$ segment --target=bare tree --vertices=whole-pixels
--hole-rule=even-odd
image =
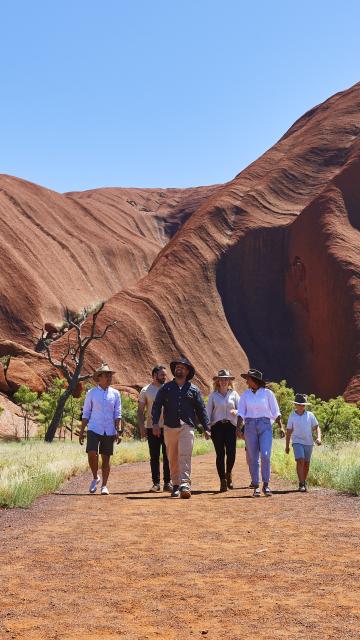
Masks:
[[[80,314],[76,315],[67,309],[66,314],[66,320],[69,330],[67,334],[67,341],[62,355],[60,360],[55,360],[51,352],[51,345],[44,343],[44,351],[50,363],[61,372],[68,384],[66,388],[60,396],[52,419],[45,435],[45,441],[51,443],[61,422],[65,405],[68,399],[74,392],[78,383],[90,379],[93,374],[82,374],[85,358],[86,351],[90,344],[94,340],[101,340],[106,334],[116,323],[116,320],[108,324],[101,333],[96,333],[96,325],[97,319],[104,307],[104,303],[100,303],[92,313],[92,321],[85,337],[83,334],[83,326],[86,320],[91,314],[91,308],[85,308]],[[44,338],[44,329],[41,337]]]

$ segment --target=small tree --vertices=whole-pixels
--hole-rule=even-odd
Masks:
[[[67,336],[67,342],[64,347],[64,351],[60,360],[54,360],[53,356],[51,352],[50,345],[45,345],[45,353],[50,363],[61,372],[67,383],[67,387],[63,391],[59,397],[56,406],[54,414],[45,434],[45,441],[52,442],[57,429],[60,425],[67,400],[72,396],[78,383],[90,379],[93,374],[82,374],[85,358],[86,351],[93,340],[101,340],[106,334],[117,322],[109,323],[100,334],[96,332],[96,325],[97,319],[104,307],[104,303],[100,303],[95,309],[85,308],[80,314],[75,314],[67,309],[66,314],[66,321],[69,328]],[[92,318],[87,335],[83,336],[83,326],[86,320],[92,313]]]
[[[21,385],[15,393],[13,397],[14,401],[20,406],[22,415],[24,422],[24,437],[26,440],[29,439],[30,431],[30,420],[34,415],[38,399],[37,393],[30,390],[30,388],[25,385]]]

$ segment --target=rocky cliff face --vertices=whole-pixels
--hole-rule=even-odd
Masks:
[[[146,382],[154,362],[167,362],[182,352],[196,365],[198,384],[207,389],[214,372],[226,365],[237,376],[250,365],[262,369],[267,379],[285,379],[300,392],[315,392],[325,398],[342,393],[349,399],[360,400],[359,221],[360,179],[360,84],[327,100],[300,118],[275,146],[226,185],[187,190],[101,190],[63,196],[51,195],[54,200],[67,203],[66,224],[56,215],[44,214],[40,227],[55,236],[63,234],[80,264],[77,272],[77,292],[68,292],[69,274],[60,283],[58,273],[51,299],[50,277],[45,288],[39,278],[31,280],[32,269],[24,270],[27,290],[36,281],[34,294],[26,299],[23,285],[15,306],[9,290],[1,321],[9,337],[18,339],[23,330],[27,341],[31,314],[26,308],[26,322],[20,311],[25,300],[31,302],[41,320],[56,321],[61,304],[86,304],[96,296],[108,299],[101,322],[118,319],[118,325],[103,342],[93,343],[88,364],[94,367],[103,359],[117,369],[117,383],[137,386]],[[48,239],[48,264],[58,265],[69,253]],[[20,236],[10,272],[22,274],[21,249],[23,241],[30,252],[31,241]],[[116,250],[112,253],[113,230],[117,233]],[[44,300],[51,300],[48,310],[45,319]],[[70,219],[73,227],[67,237]],[[61,350],[61,339],[54,347]],[[24,226],[28,218],[21,213]],[[85,239],[80,247],[81,233]]]

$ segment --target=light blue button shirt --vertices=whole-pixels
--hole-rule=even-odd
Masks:
[[[111,387],[104,389],[98,386],[89,390],[86,395],[83,410],[82,417],[88,420],[88,429],[100,435],[116,435],[115,420],[121,419],[121,399],[119,391]]]

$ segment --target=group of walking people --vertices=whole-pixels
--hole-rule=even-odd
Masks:
[[[191,498],[191,466],[196,427],[201,424],[206,439],[212,439],[216,453],[216,467],[220,483],[220,493],[234,488],[232,473],[236,457],[236,438],[245,439],[246,457],[251,479],[252,497],[272,496],[270,487],[271,453],[274,421],[278,424],[281,436],[286,438],[285,452],[289,454],[291,438],[295,457],[299,482],[299,491],[307,492],[306,482],[314,440],[312,431],[316,431],[316,443],[321,445],[321,431],[314,414],[306,410],[308,403],[305,395],[296,393],[293,412],[289,416],[286,433],[283,425],[278,403],[274,394],[266,385],[261,372],[255,369],[250,369],[241,375],[246,381],[248,389],[240,395],[234,388],[234,378],[228,370],[222,368],[213,378],[213,390],[210,394],[206,405],[198,387],[191,382],[195,374],[195,370],[190,361],[182,357],[171,362],[169,366],[174,379],[167,381],[167,367],[159,364],[152,369],[152,381],[141,390],[138,401],[138,423],[141,437],[148,440],[152,481],[151,492],[161,492],[160,471],[161,452],[163,465],[163,491],[170,493],[171,497]],[[123,432],[121,420],[121,394],[111,386],[113,371],[107,365],[103,365],[93,374],[97,385],[88,391],[85,399],[79,441],[83,443],[87,426],[87,449],[89,464],[93,477],[89,489],[90,493],[95,493],[100,482],[99,472],[99,453],[102,458],[102,477],[101,494],[108,495],[107,482],[110,470],[110,460],[115,442],[120,442]]]

